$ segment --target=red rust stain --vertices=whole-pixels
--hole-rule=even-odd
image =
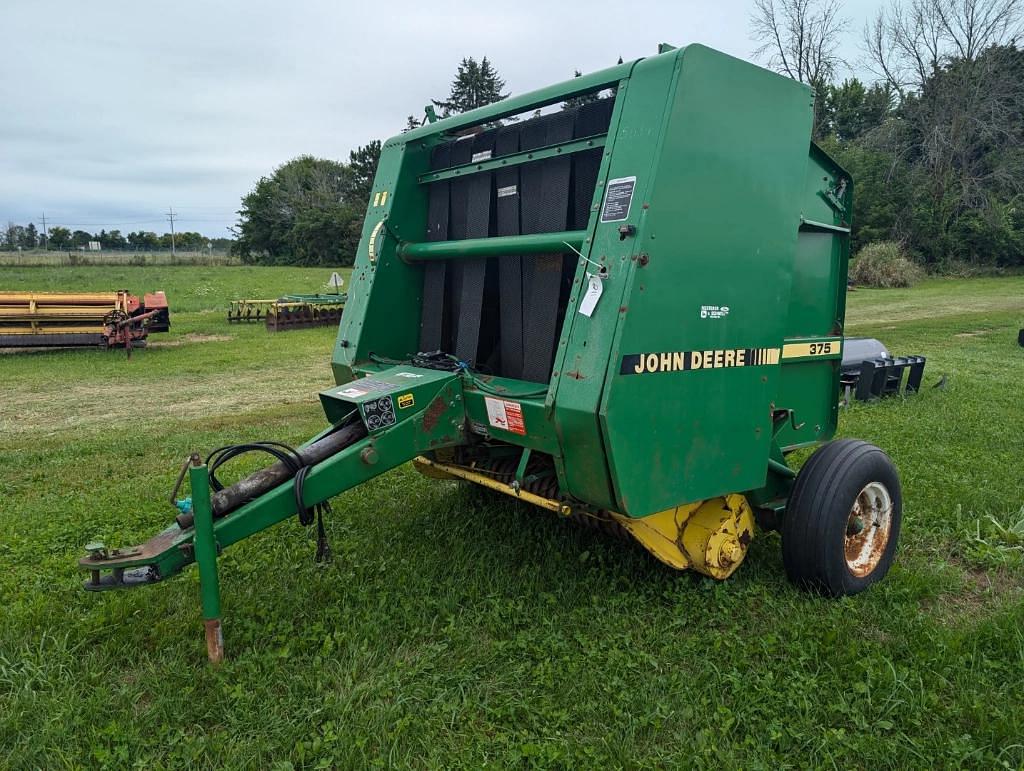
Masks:
[[[440,418],[445,413],[446,403],[443,396],[437,396],[431,403],[424,412],[423,421],[423,427],[425,431],[430,432],[435,428]]]

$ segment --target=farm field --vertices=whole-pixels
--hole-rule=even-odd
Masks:
[[[224,317],[229,299],[320,290],[330,268],[127,267],[1,268],[3,289],[166,291],[172,307],[172,331],[133,353],[77,349],[0,355],[0,768],[184,768],[508,767],[757,768],[1024,767],[1024,411],[1021,407],[1024,355],[1016,336],[1024,321],[1024,277],[928,281],[910,290],[858,290],[849,295],[847,334],[880,337],[894,353],[927,355],[926,385],[948,375],[948,387],[842,411],[839,434],[874,441],[891,454],[902,475],[905,507],[901,548],[889,578],[865,594],[835,602],[797,591],[784,578],[778,535],[756,537],[744,566],[726,583],[670,571],[634,545],[574,527],[542,511],[420,476],[407,465],[337,498],[327,528],[335,558],[324,566],[313,563],[315,532],[291,520],[225,551],[220,572],[227,661],[218,670],[206,665],[195,568],[165,583],[126,592],[85,593],[75,563],[91,539],[122,547],[147,539],[171,520],[167,495],[186,454],[240,441],[273,439],[295,445],[325,427],[315,392],[330,385],[331,327],[268,334],[261,325],[229,325]]]
[[[179,251],[173,255],[168,251],[157,251],[109,250],[93,252],[73,250],[65,251],[34,249],[16,252],[0,252],[0,267],[36,267],[109,266],[113,267],[176,266],[194,265],[201,266],[240,266],[241,262],[239,258],[221,251]]]

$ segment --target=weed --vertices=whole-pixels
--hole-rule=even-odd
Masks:
[[[850,264],[850,277],[856,284],[879,288],[888,288],[909,287],[919,282],[924,276],[924,271],[906,255],[898,242],[888,241],[871,243],[860,251]]]

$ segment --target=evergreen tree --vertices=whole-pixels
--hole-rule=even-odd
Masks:
[[[349,161],[349,167],[352,172],[352,182],[348,195],[350,200],[354,205],[361,201],[368,202],[377,168],[381,150],[381,144],[379,140],[375,140],[350,152]]]
[[[597,93],[590,93],[569,98],[562,103],[562,109],[571,109],[576,108],[588,103],[596,101],[599,97]],[[579,70],[574,70],[574,78],[581,78],[583,73]]]
[[[507,98],[508,93],[502,93],[505,83],[485,55],[479,63],[472,57],[462,59],[452,84],[450,94],[447,100],[432,100],[433,104],[441,111],[441,117],[447,117],[490,104]]]

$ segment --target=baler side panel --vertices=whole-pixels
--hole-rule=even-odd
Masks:
[[[794,418],[779,431],[778,440],[781,447],[792,448],[828,440],[835,434],[838,418],[838,396],[847,282],[852,200],[852,183],[848,174],[819,148],[812,144],[802,201],[802,222],[795,254],[793,286],[786,331],[787,341],[830,338],[833,342],[827,354],[809,357],[783,358],[778,407],[794,410]]]
[[[348,301],[340,324],[333,357],[334,382],[343,383],[356,377],[355,366],[369,361],[371,352],[380,356],[402,359],[418,351],[423,285],[422,267],[405,263],[397,255],[396,238],[415,241],[424,241],[427,217],[427,190],[417,182],[418,175],[428,169],[430,141],[407,142],[395,137],[383,145],[352,274]]]
[[[659,56],[639,61],[632,71],[637,75],[620,83],[605,152],[591,208],[590,243],[583,246],[583,254],[590,262],[579,260],[552,377],[555,421],[564,459],[564,484],[569,493],[594,505],[615,510],[615,500],[599,412],[617,324],[624,312],[623,301],[640,246],[639,238],[620,239],[619,226],[632,225],[639,229],[647,211],[643,207],[656,156],[653,150],[660,138],[667,111],[666,94],[671,88],[677,67],[677,56]],[[627,220],[601,223],[600,211],[608,180],[624,176],[638,176]],[[601,296],[590,317],[579,312],[579,304],[587,292],[589,276],[597,271],[596,263],[608,267]]]
[[[682,50],[679,85],[668,96],[672,109],[649,195],[634,204],[650,206],[636,234],[635,250],[649,256],[633,264],[601,411],[619,513],[642,517],[687,502],[760,487],[765,483],[771,439],[771,414],[779,383],[779,358],[784,336],[812,116],[812,94],[807,87],[701,46],[690,46]]]

